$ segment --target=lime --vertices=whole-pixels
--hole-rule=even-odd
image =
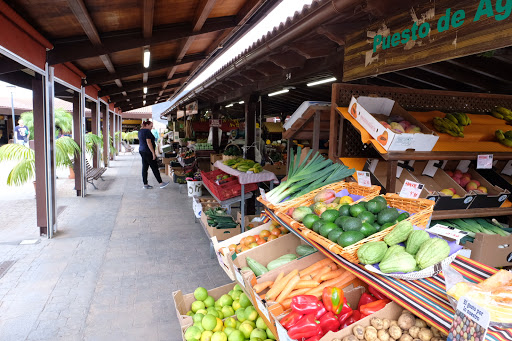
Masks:
[[[242,325],[245,324],[250,324],[248,325],[252,326],[252,328],[256,328],[256,325],[254,321],[247,320],[243,322]]]
[[[185,340],[190,340],[195,339],[199,340],[201,337],[201,333],[200,329],[194,326],[192,326],[188,328],[185,333]]]
[[[202,326],[201,322],[197,322],[193,324],[194,326],[198,328],[201,332],[201,333],[205,331],[203,327]]]
[[[350,214],[350,207],[352,207],[348,204],[344,204],[338,210],[341,216],[349,216]]]
[[[253,306],[250,306],[246,308],[244,313],[247,320],[252,321],[256,321],[259,315],[258,314],[256,310]]]
[[[227,336],[224,332],[220,331],[216,331],[212,336],[211,341],[226,341],[228,340]]]
[[[217,317],[211,314],[207,314],[202,320],[201,323],[202,327],[206,330],[211,331],[217,326]]]
[[[234,330],[229,336],[228,341],[243,341],[245,340],[245,336],[244,335],[241,331],[237,330]]]
[[[264,329],[256,328],[251,332],[250,337],[251,340],[258,338],[262,339],[262,340],[266,339],[267,335],[266,330]]]
[[[220,297],[219,302],[221,306],[221,307],[230,306],[233,304],[233,298],[230,296],[226,294],[225,294]]]
[[[217,317],[221,319],[223,319],[225,317],[223,313],[220,309],[216,309],[218,314],[218,315]]]
[[[188,311],[186,315],[189,316],[193,316],[194,314],[194,312],[190,311]]]
[[[209,296],[203,301],[206,307],[211,307],[215,305],[215,301],[213,297],[211,296]]]
[[[312,227],[313,231],[318,233],[320,228],[321,228],[321,227],[325,222],[322,220],[317,220],[317,221],[313,223]]]
[[[358,217],[359,214],[365,211],[366,211],[366,209],[364,205],[360,203],[361,204],[356,204],[351,206],[350,209],[350,215],[353,217]]]
[[[196,300],[201,301],[203,301],[207,299],[208,297],[208,293],[206,289],[202,287],[198,287],[194,292],[194,296]]]
[[[200,341],[211,341],[211,336],[212,338],[213,332],[211,331],[204,331],[201,336],[201,337]]]
[[[249,299],[245,293],[242,293],[239,298],[240,306],[243,308],[245,308],[252,305],[251,301]]]
[[[265,329],[267,328],[266,324],[262,318],[261,317],[257,317],[259,318],[256,321],[256,327],[258,328]]]
[[[234,309],[230,306],[224,306],[221,311],[225,318],[226,317],[233,316],[235,313]]]
[[[233,289],[235,291],[243,291],[239,285],[240,284],[236,284]]]
[[[224,326],[223,327],[223,323],[222,319],[218,318],[216,318],[216,325],[214,329],[211,331],[216,332],[221,331]]]
[[[268,327],[266,330],[266,331],[268,339],[275,340],[276,340],[276,338],[272,332]]]
[[[191,306],[191,309],[195,314],[198,310],[206,308],[204,302],[200,301],[194,301]]]
[[[302,222],[304,225],[306,227],[310,229],[311,229],[313,225],[316,221],[320,220],[320,216],[319,218],[316,214],[309,214],[305,216]]]
[[[246,338],[250,338],[250,336],[252,332],[254,329],[250,324],[246,323],[242,323],[242,324],[239,329],[239,331],[241,331],[245,337]]]
[[[362,222],[363,223],[370,223],[370,224],[374,222],[376,218],[374,214],[370,212],[366,211],[362,212],[358,215],[359,220],[360,218]]]
[[[328,209],[321,214],[321,219],[327,222],[334,222],[340,215],[339,211],[332,209]]]
[[[231,296],[233,299],[234,300],[238,300],[240,296],[242,293],[242,291],[235,290]]]
[[[211,308],[207,308],[208,315],[209,314],[211,314],[215,316],[215,317],[219,317],[219,313],[218,309],[217,309],[214,307],[209,307]]]
[[[237,319],[239,322],[243,322],[247,319],[245,315],[245,309],[243,308],[239,308],[241,309],[236,310],[235,315],[236,313]]]
[[[194,315],[193,318],[194,323],[199,322],[201,322],[205,315],[200,313],[198,313]]]
[[[224,325],[227,329],[228,327],[235,328],[236,328],[236,321],[233,317],[229,317],[224,321]]]

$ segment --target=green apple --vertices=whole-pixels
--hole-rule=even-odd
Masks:
[[[249,323],[242,323],[242,324],[239,329],[239,331],[240,331],[244,334],[245,338],[250,338],[250,336],[252,332],[254,329]]]
[[[224,306],[221,311],[225,318],[226,317],[233,316],[235,313],[234,309],[230,306]]]
[[[266,331],[264,329],[256,328],[251,332],[250,337],[251,340],[258,338],[262,339],[262,340],[266,339],[267,335]]]
[[[194,292],[194,296],[196,300],[200,301],[204,301],[208,296],[208,293],[206,289],[202,287],[198,287]]]
[[[242,308],[245,308],[251,306],[252,304],[251,302],[245,293],[242,293],[240,296],[239,301]]]
[[[188,328],[185,333],[185,340],[189,341],[190,340],[195,339],[199,340],[201,337],[201,333],[200,329],[195,326],[192,326]]]
[[[276,340],[276,338],[272,332],[268,327],[266,330],[266,331],[268,339],[275,340]]]
[[[219,302],[221,306],[221,307],[230,306],[233,304],[233,298],[229,295],[225,295],[227,294],[220,296]]]
[[[247,319],[245,315],[245,309],[243,308],[239,308],[235,313],[239,322],[243,322]]]
[[[199,310],[201,309],[205,309],[205,305],[204,302],[200,301],[194,301],[191,306],[191,310],[195,313]]]
[[[216,331],[212,336],[211,341],[228,341],[227,335],[224,332],[220,331]]]
[[[229,341],[243,341],[245,340],[245,336],[244,335],[241,331],[237,330],[235,330],[229,335],[228,340]]]
[[[250,306],[245,309],[245,315],[246,319],[252,321],[256,321],[259,316],[256,310],[253,306]]]
[[[256,327],[262,329],[266,330],[267,329],[267,325],[266,324],[262,318],[263,317],[258,317],[256,321]]]

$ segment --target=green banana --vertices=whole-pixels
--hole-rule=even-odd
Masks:
[[[502,107],[496,107],[496,111],[504,116],[512,116],[512,111],[506,108]]]
[[[504,119],[504,116],[500,113],[494,110],[492,112],[491,110],[491,115],[496,118],[500,119]]]
[[[448,114],[444,117],[447,119],[456,124],[459,124],[459,122],[457,118],[452,114]]]
[[[512,133],[512,131],[508,131],[505,133],[501,130],[496,130],[495,135],[498,141],[502,144],[508,147],[512,147],[512,139],[508,139],[505,135],[510,135],[507,133]]]

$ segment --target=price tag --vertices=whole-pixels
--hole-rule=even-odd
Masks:
[[[407,198],[418,199],[424,186],[425,185],[421,184],[408,180],[406,180],[400,192],[399,196],[405,198]]]
[[[260,312],[264,314],[268,321],[269,320],[270,322],[270,318],[269,313],[263,302],[260,299],[256,298],[256,303]]]
[[[489,312],[474,302],[465,297],[461,297],[458,302],[456,311],[454,316],[454,320],[448,334],[447,341],[458,340],[484,340],[489,326],[490,319]]]
[[[493,157],[492,153],[487,155],[478,155],[477,162],[477,169],[492,169]]]
[[[436,166],[434,165],[439,164],[440,161],[438,160],[430,160],[432,161],[428,161],[428,162],[422,173],[422,175],[425,175],[430,177],[434,177],[436,173],[439,168]]]
[[[357,171],[357,175],[358,183],[360,186],[371,187],[371,183],[370,174],[369,172],[361,171]]]
[[[235,272],[235,276],[238,283],[245,288],[245,284],[243,279],[243,275],[242,277],[240,270],[241,271],[240,269],[237,269],[233,272]]]
[[[512,160],[509,160],[506,165],[501,172],[503,174],[510,176],[512,176]]]
[[[466,231],[462,231],[458,229],[440,224],[436,224],[425,231],[440,236],[445,237],[456,240],[458,244],[460,239],[467,235],[468,234]]]
[[[222,126],[222,120],[220,119],[211,119],[210,122],[210,127],[216,127],[218,128]]]
[[[471,162],[470,160],[461,160],[456,168],[457,169],[464,173],[468,172],[469,168],[469,166]]]

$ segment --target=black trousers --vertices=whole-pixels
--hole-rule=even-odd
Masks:
[[[148,185],[148,170],[150,166],[152,170],[154,175],[158,182],[158,183],[162,183],[162,178],[161,178],[156,158],[154,161],[153,158],[152,153],[140,152],[139,152],[142,158],[142,176],[144,185]]]

